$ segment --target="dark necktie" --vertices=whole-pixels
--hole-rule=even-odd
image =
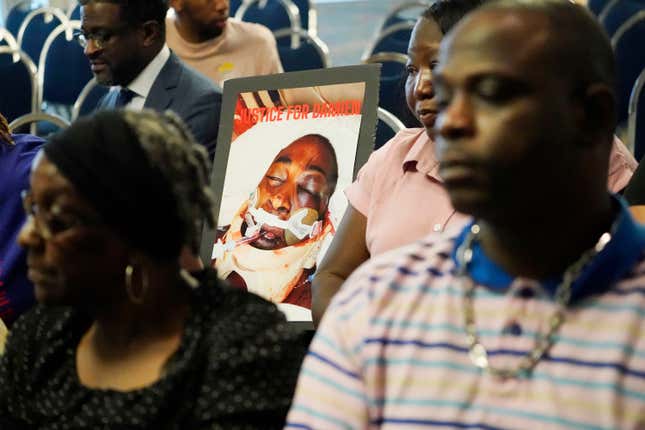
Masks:
[[[132,100],[136,93],[125,87],[122,87],[119,92],[119,93],[115,102],[114,109],[124,108]]]

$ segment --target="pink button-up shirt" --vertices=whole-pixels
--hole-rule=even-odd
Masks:
[[[372,256],[410,243],[431,233],[461,227],[469,218],[465,215],[455,212],[438,174],[438,161],[435,156],[434,142],[430,140],[422,128],[403,129],[381,148],[373,153],[359,172],[357,180],[344,191],[351,205],[367,218],[366,241],[367,248]],[[629,151],[619,139],[615,138],[610,155],[608,185],[609,190],[613,192],[621,191],[627,184],[637,166],[637,162]]]
[[[438,162],[435,157],[434,144],[427,136],[423,128],[403,129],[381,148],[373,153],[359,172],[357,180],[345,190],[349,203],[367,218],[366,240],[367,248],[372,256],[412,242],[434,231],[442,231],[447,227],[461,225],[469,218],[454,211],[438,173]]]

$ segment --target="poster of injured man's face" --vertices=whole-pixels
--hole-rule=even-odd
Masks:
[[[371,152],[375,127],[378,70],[371,66],[349,67],[226,81],[224,89],[224,107],[214,166],[213,190],[217,200],[217,230],[205,236],[209,254],[201,256],[230,284],[258,295],[277,304],[290,321],[311,321],[311,277],[330,243],[347,206],[343,190],[353,181],[355,174]]]

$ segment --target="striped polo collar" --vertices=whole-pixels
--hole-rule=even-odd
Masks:
[[[616,218],[612,227],[612,238],[607,244],[582,271],[580,275],[574,282],[572,286],[572,301],[605,291],[610,286],[628,274],[636,264],[644,256],[645,246],[645,227],[637,223],[631,215],[623,199],[618,196],[613,196],[617,211]],[[484,285],[494,290],[503,291],[510,287],[515,279],[486,255],[482,249],[480,243],[475,242],[473,248],[473,256],[469,270],[469,275],[477,284]],[[466,226],[456,238],[452,254],[456,269],[460,266],[457,259],[457,250],[464,241],[474,221]],[[562,275],[556,277],[539,280],[540,286],[553,296],[557,287],[562,281]]]

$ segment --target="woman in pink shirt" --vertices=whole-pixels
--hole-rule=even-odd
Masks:
[[[437,113],[437,106],[432,84],[432,70],[437,61],[438,48],[443,37],[461,18],[487,0],[438,0],[424,12],[414,27],[408,47],[407,79],[405,85],[406,101],[411,111],[425,127],[402,130],[381,148],[374,152],[359,172],[357,180],[345,190],[349,204],[333,240],[314,277],[312,284],[312,312],[314,324],[317,325],[331,299],[348,276],[361,264],[372,256],[410,243],[431,233],[461,227],[468,218],[453,209],[438,173],[438,161],[435,157],[434,143],[430,138]],[[632,155],[619,140],[615,139],[610,158],[608,188],[614,192],[619,192],[625,187],[637,165]]]
[[[318,269],[312,284],[312,312],[315,325],[320,320],[330,300],[353,270],[373,255],[389,250],[414,241],[433,231],[442,231],[447,227],[461,224],[465,217],[454,212],[437,172],[437,161],[434,155],[434,144],[426,132],[432,129],[438,111],[432,86],[432,67],[436,64],[439,45],[443,37],[461,17],[481,4],[484,0],[440,0],[424,11],[413,29],[408,49],[407,78],[405,84],[406,101],[410,110],[425,127],[401,130],[389,142],[373,153],[360,171],[357,179],[346,191],[349,204],[329,249]]]

